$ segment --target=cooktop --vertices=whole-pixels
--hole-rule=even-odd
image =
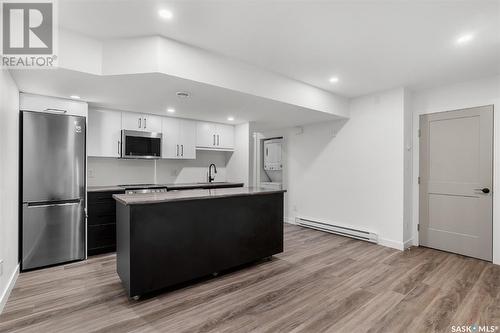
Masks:
[[[118,185],[119,187],[123,187],[127,189],[133,189],[150,188],[161,188],[166,186],[159,184],[121,184],[123,185]]]

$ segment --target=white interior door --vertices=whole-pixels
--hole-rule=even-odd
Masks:
[[[492,257],[492,188],[493,106],[487,106],[425,115],[420,117],[420,210],[419,241],[421,245],[491,261]]]

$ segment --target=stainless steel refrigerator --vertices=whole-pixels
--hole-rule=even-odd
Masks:
[[[27,270],[85,258],[85,144],[86,122],[84,117],[35,112],[21,111],[22,135],[21,152],[22,160],[22,202],[21,235],[21,270]]]

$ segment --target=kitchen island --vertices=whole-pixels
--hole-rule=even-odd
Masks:
[[[187,190],[162,193],[140,194],[115,194],[117,219],[116,232],[117,271],[130,298],[136,297],[155,291],[272,256],[283,251],[283,204],[284,190],[239,187],[235,188]]]

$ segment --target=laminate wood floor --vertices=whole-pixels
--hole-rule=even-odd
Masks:
[[[500,267],[483,261],[425,248],[415,248],[402,252],[364,242],[290,225],[285,225],[285,251],[271,260],[262,262],[138,301],[128,300],[115,271],[115,255],[98,256],[82,262],[21,274],[0,319],[0,332],[257,332],[451,332],[451,325],[478,325],[500,326]]]

